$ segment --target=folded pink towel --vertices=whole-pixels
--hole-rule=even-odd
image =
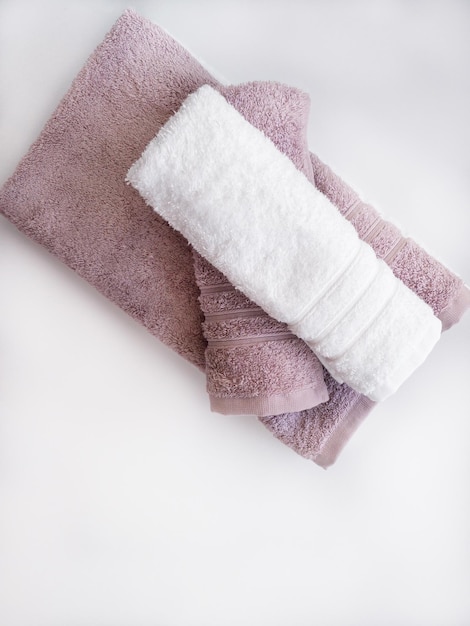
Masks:
[[[87,62],[68,92],[13,175],[0,191],[0,211],[23,232],[45,247],[111,300],[140,322],[153,334],[199,368],[204,370],[206,345],[201,326],[203,318],[198,300],[199,291],[195,282],[191,252],[184,240],[146,206],[137,193],[124,183],[126,171],[158,129],[180,105],[186,96],[203,84],[218,84],[189,53],[157,26],[130,11],[126,11]],[[331,399],[312,410],[260,419],[282,441],[304,456],[324,465],[332,462],[351,431],[372,405],[343,385],[336,385],[326,377]],[[441,280],[439,305],[450,324],[457,322],[464,309],[470,305],[463,282],[423,251],[418,255],[414,247],[410,254],[421,295],[429,304],[437,294],[432,281],[438,271]],[[317,184],[339,208],[347,207],[354,196],[329,170],[317,167],[317,159],[312,159]],[[269,111],[259,111],[259,120],[269,116]],[[406,263],[406,256],[396,255],[396,261]]]

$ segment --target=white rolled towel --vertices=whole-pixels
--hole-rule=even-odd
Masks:
[[[252,126],[217,92],[209,86],[203,86],[187,98],[180,109],[163,127],[128,172],[127,179],[153,208],[188,240],[196,250],[227,276],[232,283],[273,317],[288,324],[290,329],[309,345],[334,378],[376,401],[389,396],[422,363],[440,337],[441,325],[429,306],[408,289],[357,235],[356,231],[327,198],[311,184],[262,132]]]

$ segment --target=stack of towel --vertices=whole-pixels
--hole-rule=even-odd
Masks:
[[[470,292],[463,281],[377,214],[307,148],[306,138],[309,97],[293,87],[263,82],[228,87],[220,85],[194,58],[161,29],[127,10],[84,66],[39,137],[0,192],[0,211],[24,232],[42,244],[189,361],[206,372],[211,408],[224,414],[255,414],[275,436],[299,453],[325,467],[333,463],[352,432],[377,402],[392,394],[428,355],[443,331],[457,322],[470,304]]]

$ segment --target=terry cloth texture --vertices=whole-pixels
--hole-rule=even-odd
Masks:
[[[0,211],[22,231],[50,251],[187,360],[204,370],[206,345],[201,328],[202,316],[198,301],[199,292],[194,278],[191,254],[184,239],[159,218],[123,180],[126,172],[164,121],[179,107],[185,96],[202,84],[216,85],[216,81],[176,42],[157,26],[130,11],[126,11],[87,62],[61,103],[13,175],[0,191]],[[325,466],[333,462],[353,430],[375,404],[325,374],[330,396],[329,401],[307,411],[260,418],[266,427],[280,440],[305,457]],[[469,304],[468,293],[461,280],[415,245],[411,252],[392,268],[396,274],[408,272],[407,257],[412,261],[415,287],[407,283],[442,317],[440,311],[448,310],[450,323],[456,323]],[[334,173],[312,156],[313,173],[318,186],[344,214],[357,197]],[[260,122],[270,115],[267,109],[259,113]],[[434,276],[439,276],[439,288],[435,289]],[[363,204],[364,214],[374,210]]]
[[[203,84],[217,85],[215,81],[193,57],[162,30],[131,11],[126,10],[77,76],[70,89],[13,175],[0,192],[0,209],[18,228],[43,245],[109,298],[148,328],[150,332],[201,369],[205,367],[205,343],[201,325],[202,319],[192,264],[192,253],[185,240],[147,206],[124,181],[127,170],[156,132],[181,104],[185,97]]]
[[[321,364],[305,343],[290,332],[286,325],[276,321],[229,283],[226,277],[194,250],[196,280],[201,291],[200,301],[205,317],[203,328],[208,345],[205,352],[207,385],[212,409],[225,414],[251,414],[262,416],[308,409],[326,401],[328,397]],[[306,123],[309,107],[309,97],[301,91],[277,83],[259,82],[238,86],[222,87],[220,91],[248,121],[256,124],[293,161],[297,168],[312,177],[312,169],[306,142]]]
[[[206,345],[202,325],[204,317],[199,302],[199,290],[195,280],[191,248],[183,238],[149,208],[137,193],[124,182],[126,172],[156,132],[181,104],[187,95],[203,84],[218,85],[217,81],[178,43],[160,28],[131,11],[125,11],[76,77],[70,89],[13,175],[0,191],[0,211],[22,231],[55,255],[111,300],[140,322],[154,335],[202,370],[206,367]],[[280,394],[273,394],[274,384],[266,385],[266,397],[254,399],[256,414],[298,409],[326,398],[321,372],[313,357],[296,338],[285,342],[271,342],[261,350],[256,345],[251,366],[270,364],[277,371]],[[280,349],[281,343],[290,348],[282,373],[279,360],[287,355]],[[255,387],[245,370],[242,391],[246,397],[248,384]],[[213,360],[209,365],[209,380],[215,388]],[[281,398],[289,383],[291,387],[285,402]],[[231,366],[240,370],[241,364],[232,359]],[[306,385],[308,372],[314,376]],[[235,399],[237,388],[230,390]],[[318,385],[308,386],[318,378]]]
[[[328,399],[322,366],[308,346],[289,331],[286,326],[269,317],[265,312],[232,286],[225,277],[194,250],[195,274],[201,293],[200,298],[201,308],[205,315],[204,335],[208,343],[205,354],[207,385],[212,410],[225,414],[249,414],[262,416],[290,412],[313,407]]]
[[[188,239],[197,251],[210,261],[250,298],[276,319],[283,322],[310,346],[334,378],[375,401],[383,399],[395,391],[427,356],[440,336],[441,325],[429,306],[408,289],[358,236],[351,224],[344,219],[328,199],[310,183],[264,134],[246,121],[219,93],[209,86],[203,86],[187,98],[182,106],[158,133],[128,173],[128,179],[155,210]]]

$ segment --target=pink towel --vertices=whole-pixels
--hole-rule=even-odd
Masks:
[[[188,52],[161,29],[132,11],[125,11],[76,77],[71,87],[14,173],[0,191],[0,211],[20,229],[55,255],[111,300],[140,322],[154,335],[202,370],[205,366],[204,352],[206,344],[202,332],[202,316],[198,301],[199,292],[194,277],[191,252],[186,242],[149,208],[124,181],[128,169],[160,126],[171,116],[187,95],[203,84],[217,86],[217,82]]]
[[[189,53],[157,26],[127,10],[87,62],[36,141],[0,192],[0,211],[26,234],[45,247],[110,299],[140,322],[153,334],[199,368],[204,370],[206,343],[203,334],[199,292],[194,275],[192,254],[185,241],[150,209],[133,189],[124,183],[126,172],[158,129],[179,106],[186,96],[204,83],[217,87],[217,83]],[[312,410],[261,418],[264,424],[282,441],[304,456],[324,465],[331,463],[353,429],[371,405],[343,386],[338,386],[325,376],[331,399]],[[415,276],[419,295],[429,303],[436,294],[434,276],[441,276],[439,308],[448,325],[456,322],[470,303],[462,281],[425,253],[413,247],[396,255],[394,272],[399,263]],[[313,156],[316,181],[338,207],[349,206],[354,193],[339,182],[330,171],[319,168]],[[296,150],[306,158],[303,144],[297,148],[290,145],[288,155],[292,158]],[[269,116],[269,109],[257,113],[260,120]],[[287,95],[284,106],[289,107]]]

